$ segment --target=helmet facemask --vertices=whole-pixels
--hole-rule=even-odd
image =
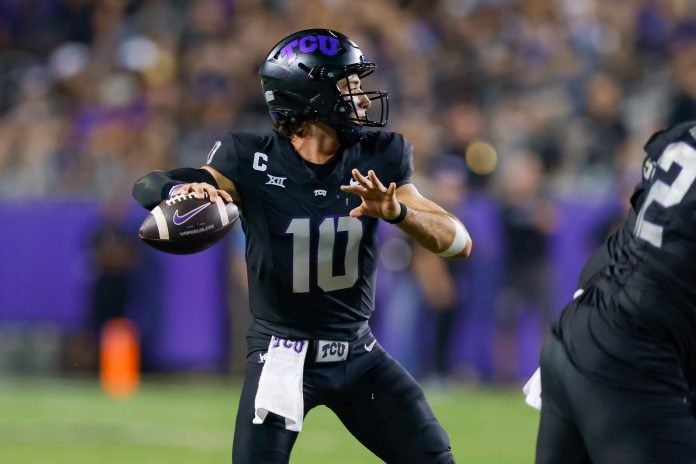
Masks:
[[[354,65],[342,66],[321,65],[314,68],[308,74],[311,79],[322,80],[333,83],[336,87],[336,101],[331,115],[327,114],[329,121],[334,120],[338,122],[345,121],[365,127],[386,127],[388,120],[389,108],[388,93],[384,91],[368,91],[352,92],[348,78],[355,73],[361,80],[372,73],[377,68],[374,63],[365,61]],[[365,110],[365,116],[361,116],[356,103],[363,96],[369,99],[371,103],[370,109]],[[338,91],[338,84],[341,80],[345,81],[347,91],[342,92]],[[377,119],[371,119],[369,113],[380,115]],[[327,111],[320,109],[316,109],[321,113]],[[380,104],[375,110],[375,102]]]

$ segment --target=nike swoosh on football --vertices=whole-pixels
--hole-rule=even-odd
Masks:
[[[369,345],[365,344],[364,347],[366,351],[371,352],[374,347],[377,341],[375,338]]]
[[[181,216],[179,216],[178,209],[175,212],[173,218],[173,223],[178,226],[184,224],[203,210],[213,203],[207,203],[200,206],[188,212]]]

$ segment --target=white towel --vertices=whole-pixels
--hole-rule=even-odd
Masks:
[[[262,424],[268,413],[273,413],[285,418],[285,428],[292,431],[301,432],[304,412],[303,389],[303,377],[304,363],[308,346],[308,341],[301,340],[297,341],[272,337],[260,378],[255,400],[255,416],[253,420],[253,424]]]
[[[537,368],[535,372],[523,387],[523,392],[525,396],[525,402],[530,406],[540,411],[542,406],[541,391],[542,389],[540,373],[540,368]]]

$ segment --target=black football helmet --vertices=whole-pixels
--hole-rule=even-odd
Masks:
[[[341,94],[336,86],[338,81],[355,73],[361,79],[376,70],[376,64],[368,60],[354,42],[343,34],[327,29],[311,29],[297,32],[283,39],[273,47],[261,66],[259,72],[266,101],[272,118],[278,120],[294,116],[310,120],[318,120],[327,124],[335,130],[342,144],[349,145],[360,141],[360,126],[385,127],[388,119],[388,93],[383,91],[373,91]],[[360,117],[354,102],[355,96],[366,96],[373,104],[371,112],[379,112],[379,119],[373,120],[367,115]],[[375,108],[374,102],[379,102],[379,108]]]

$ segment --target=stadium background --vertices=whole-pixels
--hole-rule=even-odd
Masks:
[[[84,462],[101,458],[109,462],[227,462],[247,316],[241,230],[210,251],[186,258],[161,255],[138,243],[135,233],[145,214],[130,197],[131,184],[148,170],[201,165],[213,143],[229,130],[270,128],[256,73],[259,64],[275,41],[296,30],[320,26],[348,33],[381,68],[362,85],[366,90],[387,89],[391,97],[390,129],[403,132],[415,146],[416,184],[427,195],[456,212],[470,228],[476,246],[468,262],[444,265],[413,248],[395,227],[381,227],[381,265],[374,328],[382,344],[425,384],[451,435],[457,456],[478,462],[530,462],[537,415],[524,407],[515,388],[534,370],[544,329],[571,296],[582,263],[622,217],[633,184],[639,177],[643,143],[653,131],[667,124],[696,117],[696,4],[688,0],[350,0],[0,0],[0,461],[5,462]],[[136,322],[141,334],[145,384],[133,399],[122,403],[102,396],[96,381],[96,332],[104,319],[122,313]],[[298,443],[297,462],[373,462],[325,411],[307,422],[308,431]]]

